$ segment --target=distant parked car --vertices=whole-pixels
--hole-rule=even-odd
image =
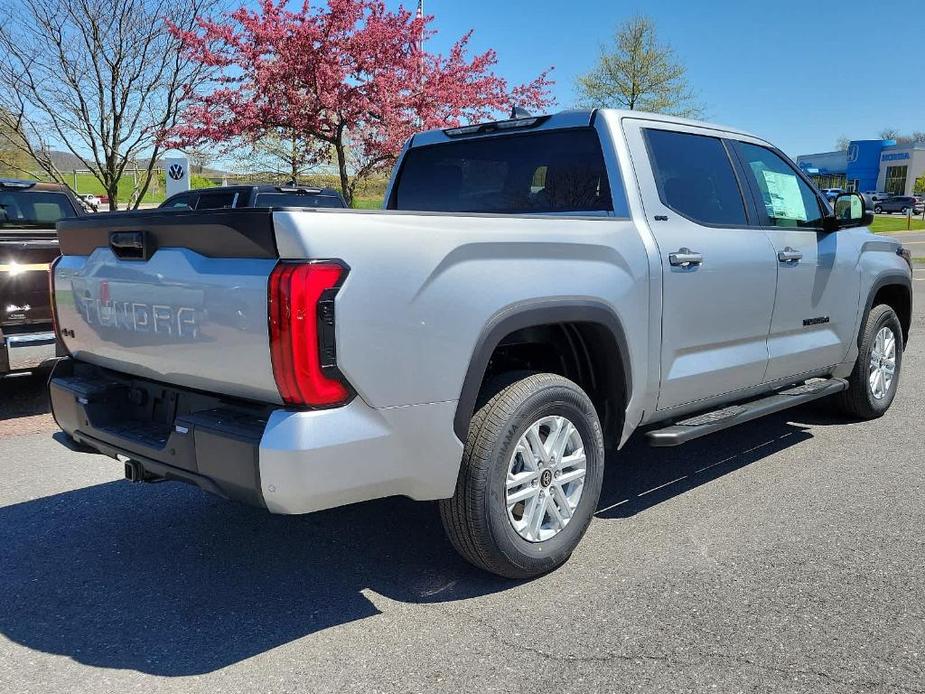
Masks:
[[[862,194],[866,196],[872,201],[877,202],[892,197],[891,193],[880,191],[867,191]]]
[[[892,197],[876,202],[874,208],[875,213],[888,213],[899,212],[905,215],[911,210],[913,214],[921,214],[925,208],[925,203],[912,196],[892,196]]]
[[[837,196],[844,192],[842,188],[828,188],[820,191],[825,195],[826,199],[830,202],[834,201]]]
[[[339,192],[331,188],[323,188],[298,186],[252,185],[207,188],[188,191],[171,196],[161,204],[159,208],[194,210],[257,207],[296,207],[347,208],[346,204]]]

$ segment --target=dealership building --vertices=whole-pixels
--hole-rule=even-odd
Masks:
[[[840,188],[851,191],[866,192],[880,191],[900,195],[911,195],[917,192],[915,180],[925,176],[925,143],[906,144],[898,145],[895,140],[877,140],[853,140],[845,151],[810,154],[797,157],[797,163],[804,172],[811,177],[819,188]]]

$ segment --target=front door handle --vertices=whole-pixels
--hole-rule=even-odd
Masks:
[[[689,248],[683,247],[677,251],[669,254],[669,262],[672,266],[688,268],[688,267],[701,265],[703,262],[703,256],[700,252],[691,251]]]
[[[795,263],[803,258],[803,254],[799,251],[798,251],[788,246],[783,250],[778,252],[778,258],[781,263]]]

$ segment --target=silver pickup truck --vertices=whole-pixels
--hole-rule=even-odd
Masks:
[[[831,206],[782,153],[761,139],[735,129],[635,112],[597,110],[517,119],[417,134],[407,143],[395,168],[383,211],[264,209],[148,212],[87,217],[58,223],[62,256],[53,269],[57,332],[70,355],[58,363],[49,384],[54,417],[77,443],[121,460],[130,481],[175,479],[282,514],[302,513],[390,495],[438,501],[447,535],[464,558],[485,569],[509,577],[533,577],[563,564],[579,542],[598,504],[606,448],[619,449],[637,429],[655,446],[672,446],[823,396],[852,418],[877,418],[888,409],[896,393],[912,312],[910,255],[896,242],[867,232],[872,217],[859,194],[841,194]],[[634,464],[615,453],[612,464]]]

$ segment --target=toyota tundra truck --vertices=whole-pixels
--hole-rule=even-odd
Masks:
[[[177,480],[281,514],[299,514],[392,495],[436,501],[451,544],[472,564],[508,578],[536,577],[568,560],[598,505],[606,448],[612,464],[633,465],[617,452],[637,430],[654,446],[672,446],[823,397],[852,419],[872,419],[886,412],[896,395],[912,311],[910,255],[897,242],[868,232],[872,216],[859,193],[840,194],[832,206],[774,145],[740,130],[632,111],[594,110],[508,120],[415,134],[399,154],[382,211],[275,208],[138,212],[61,221],[58,226],[62,256],[52,271],[57,332],[70,355],[57,364],[49,384],[55,421],[78,444],[120,460],[130,481]]]

